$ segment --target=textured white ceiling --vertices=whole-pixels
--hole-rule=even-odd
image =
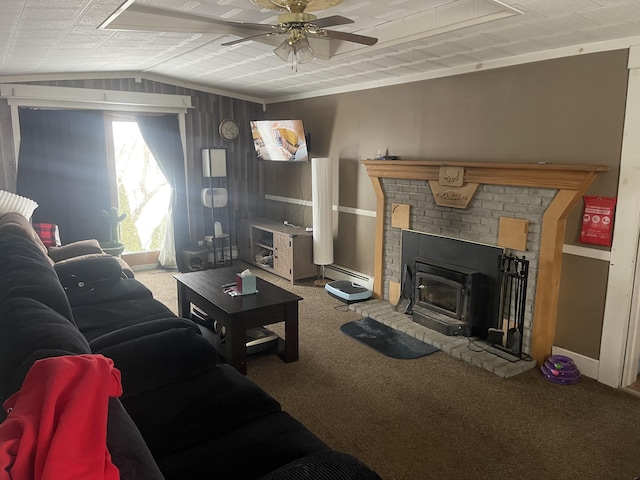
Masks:
[[[208,33],[207,23],[194,30],[193,23],[181,21],[178,13],[201,16],[225,22],[275,23],[278,12],[257,7],[247,0],[137,0],[134,6],[153,7],[177,11],[172,23],[172,31],[129,31],[99,28],[108,18],[110,29],[126,20],[133,9],[119,16],[113,14],[128,7],[134,2],[118,0],[2,0],[0,19],[0,81],[14,81],[35,75],[41,78],[107,77],[121,72],[201,86],[238,96],[267,102],[391,84],[518,62],[617,48],[640,44],[640,0],[389,0],[346,0],[336,7],[316,13],[318,17],[340,15],[353,19],[355,23],[329,29],[378,37],[379,43],[370,47],[333,40],[316,40],[311,43],[319,57],[294,69],[272,53],[273,47],[282,41],[281,37],[267,38],[226,47],[220,44],[240,37],[228,34]],[[133,28],[158,29],[158,21],[145,17]]]

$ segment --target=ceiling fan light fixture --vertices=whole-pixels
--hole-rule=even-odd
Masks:
[[[293,44],[293,49],[296,57],[297,63],[303,64],[308,63],[314,59],[315,53],[311,47],[307,38],[303,37]]]
[[[290,36],[277,47],[273,51],[279,58],[288,63],[290,62],[295,65],[308,63],[314,59],[315,53],[311,47],[308,40],[304,34],[300,31],[292,30]]]
[[[293,48],[291,44],[289,39],[287,39],[278,46],[273,51],[279,58],[288,63],[292,59],[293,53]]]

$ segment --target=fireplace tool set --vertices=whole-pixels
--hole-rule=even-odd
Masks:
[[[502,254],[499,258],[500,284],[500,311],[499,320],[503,323],[496,328],[489,329],[489,341],[494,343],[493,347],[521,358],[522,354],[523,335],[529,262],[525,257],[520,258]],[[506,342],[503,337],[506,330]]]
[[[487,318],[484,328],[476,328],[479,335],[485,334],[488,342],[492,347],[487,350],[510,361],[516,361],[524,356],[522,351],[529,265],[529,260],[502,253],[497,255],[499,269],[493,271],[494,299],[492,320],[488,318],[490,310],[484,310],[479,314],[478,294],[487,288],[487,283],[481,284],[482,277],[487,281],[491,280],[488,275],[481,274],[479,271],[420,257],[415,257],[413,270],[405,263],[403,272],[400,297],[394,308],[398,312],[413,315],[413,321],[446,335],[471,336],[474,326],[478,327],[477,319]],[[493,328],[486,328],[493,324]]]
[[[394,306],[394,310],[404,314],[412,314],[413,298],[413,292],[412,290],[413,286],[412,275],[407,264],[404,264],[402,278],[400,297]]]

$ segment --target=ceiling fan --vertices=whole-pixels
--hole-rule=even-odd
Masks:
[[[329,27],[354,23],[351,19],[336,15],[319,19],[307,11],[317,11],[336,6],[345,0],[250,0],[255,6],[288,12],[278,16],[278,21],[276,25],[266,26],[262,24],[252,24],[252,27],[269,28],[268,32],[247,37],[224,43],[226,46],[244,42],[265,35],[277,35],[284,34],[288,35],[284,42],[273,51],[278,56],[286,62],[293,57],[299,63],[306,63],[314,59],[314,53],[306,37],[335,39],[367,45],[373,45],[378,42],[378,38],[325,29]]]
[[[377,43],[378,38],[326,29],[328,27],[355,23],[351,19],[337,15],[321,18],[307,12],[322,10],[336,6],[345,0],[250,0],[255,6],[285,12],[277,16],[277,24],[273,25],[238,22],[228,22],[181,12],[146,6],[130,0],[124,4],[98,28],[105,29],[176,31],[198,33],[229,34],[244,37],[221,44],[227,46],[271,36],[286,35],[285,40],[273,50],[278,57],[287,62],[306,64],[316,56],[307,38],[320,38],[340,40],[369,46]]]

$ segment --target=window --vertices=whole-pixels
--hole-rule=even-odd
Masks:
[[[152,154],[147,147],[135,121],[122,118],[116,119],[112,117],[111,124],[113,144],[113,165],[112,197],[117,199],[119,213],[127,213],[126,218],[119,224],[120,240],[125,246],[124,253],[136,253],[160,250],[163,243],[171,193],[171,189]]]

